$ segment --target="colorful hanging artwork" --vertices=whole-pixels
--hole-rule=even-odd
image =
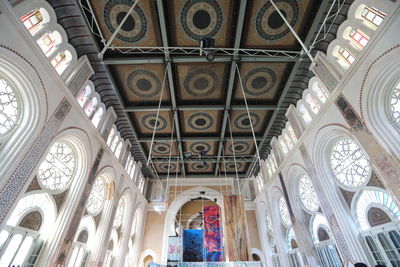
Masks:
[[[203,260],[203,230],[183,230],[183,261],[186,262],[202,262]]]
[[[177,262],[181,261],[182,255],[182,240],[180,236],[169,236],[168,241],[168,262]]]
[[[219,206],[206,206],[203,208],[204,228],[204,255],[205,261],[212,262],[218,262],[222,261],[223,257],[222,248],[223,250],[222,243],[222,236],[220,218],[220,211]]]

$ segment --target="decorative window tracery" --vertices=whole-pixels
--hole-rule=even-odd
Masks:
[[[350,31],[350,37],[356,45],[357,48],[361,49],[365,48],[369,40],[369,37],[365,34],[363,33],[359,30],[354,30],[354,29]]]
[[[39,167],[38,175],[38,179],[43,187],[49,190],[54,191],[64,191],[67,187],[71,181],[74,175],[76,167],[76,155],[74,150],[71,145],[67,143],[62,141],[58,141],[53,144],[49,152],[44,160]]]
[[[330,162],[331,168],[335,177],[340,184],[348,188],[356,188],[361,186],[367,183],[371,175],[371,167],[367,159],[361,149],[352,139],[348,138],[341,138],[335,142],[331,150],[330,157]]]
[[[289,213],[289,212],[286,201],[285,200],[282,195],[279,200],[279,210],[282,221],[284,225],[288,227],[291,226],[291,219]]]
[[[43,17],[40,11],[38,10],[34,10],[21,17],[21,20],[25,27],[31,32],[43,21]]]
[[[0,138],[4,136],[13,130],[17,124],[18,119],[20,112],[17,95],[11,85],[3,78],[2,78],[0,73]]]
[[[319,200],[312,183],[310,178],[307,175],[303,175],[299,180],[298,188],[300,197],[300,199],[305,209],[310,212],[314,212],[318,211],[320,204]]]
[[[90,193],[87,204],[87,210],[89,214],[94,215],[101,211],[100,210],[103,206],[105,200],[106,190],[106,186],[104,181],[102,177],[98,177],[95,182]]]
[[[338,52],[341,57],[350,65],[355,61],[355,56],[353,56],[353,55],[350,51],[345,48],[340,48]]]
[[[124,199],[120,199],[118,205],[115,215],[113,223],[113,227],[115,228],[119,228],[122,224],[123,218],[124,218],[125,210],[125,203]]]

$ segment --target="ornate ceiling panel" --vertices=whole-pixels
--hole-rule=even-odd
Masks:
[[[229,46],[229,36],[231,33],[232,3],[236,1],[228,0],[179,0],[177,1],[169,1],[169,10],[171,18],[173,32],[172,37],[174,47],[175,46],[198,46],[200,40],[207,38],[214,38],[216,41],[216,46],[225,47]]]
[[[155,8],[155,1],[140,1],[131,14],[130,14],[113,41],[112,45],[119,47],[129,46],[133,44],[139,46],[160,46],[161,42],[159,37],[157,15]],[[132,6],[132,1],[128,0],[92,0],[90,1],[101,31],[106,40],[110,39],[111,35],[114,33],[118,26],[123,20],[125,16]]]
[[[298,44],[294,36],[271,3],[272,2],[261,0],[253,0],[248,3],[252,6],[248,11],[249,12],[247,18],[248,30],[245,34],[244,43],[244,47],[285,48],[289,48],[298,47]],[[275,1],[277,6],[284,15],[286,19],[295,30],[300,33],[304,30],[304,25],[307,21],[308,14],[312,4],[318,1],[306,0],[278,0],[280,1]]]

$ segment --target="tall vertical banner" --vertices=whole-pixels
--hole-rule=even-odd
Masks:
[[[219,206],[205,206],[203,209],[203,216],[204,220],[203,224],[204,228],[204,255],[205,261],[210,262],[221,262],[223,259],[223,254],[222,237],[220,215],[220,210]]]
[[[225,195],[224,198],[225,227],[225,233],[227,244],[227,249],[225,252],[227,257],[229,261],[249,261],[249,246],[247,234],[246,221],[244,206],[240,195]]]
[[[203,230],[183,230],[183,261],[186,262],[202,262],[203,260]]]
[[[180,262],[182,257],[182,238],[179,236],[169,236],[168,241],[168,256],[167,258],[168,262]]]

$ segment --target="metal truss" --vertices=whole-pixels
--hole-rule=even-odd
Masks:
[[[176,111],[195,110],[222,110],[222,111],[227,109],[224,105],[180,105],[175,108],[175,110],[173,106],[163,106],[158,110],[162,111],[173,111],[178,110]],[[152,112],[157,111],[159,107],[153,106],[136,106],[134,107],[126,106],[124,110],[127,112],[132,112],[147,111]],[[249,105],[249,110],[254,110],[271,111],[279,109],[280,110],[286,110],[286,108],[280,108],[280,109],[275,105]],[[232,110],[246,110],[246,107],[242,105],[233,105],[228,109]]]
[[[273,58],[277,57],[290,58],[297,58],[301,55],[301,51],[279,50],[254,49],[234,48],[215,48],[213,49],[208,49],[213,51],[216,56],[230,56],[236,58],[242,56],[251,56],[249,57],[265,56]],[[202,48],[198,47],[148,47],[114,46],[110,45],[109,49],[118,51],[122,54],[140,54],[144,55],[165,53],[167,50],[170,55],[200,55]]]
[[[101,31],[97,20],[90,3],[89,0],[79,0],[77,1],[81,8],[85,17],[86,17],[87,24],[92,34],[100,38],[104,46],[106,41]]]
[[[197,141],[212,142],[216,142],[220,141],[220,137],[211,137],[197,136],[193,136],[191,137],[181,137],[180,141],[185,142]],[[243,141],[254,140],[252,136],[237,136],[232,138],[235,141]],[[157,143],[158,142],[170,142],[171,138],[169,137],[162,137],[156,136]],[[140,138],[136,141],[141,142],[151,142],[152,138]],[[223,139],[224,142],[231,141],[231,137],[227,137]],[[262,141],[262,137],[256,137],[257,142],[258,141]],[[174,139],[175,143],[176,139]]]
[[[183,160],[179,157],[152,157],[152,162],[155,163],[177,163],[175,162],[184,163],[189,163],[206,162],[215,163],[220,162],[220,158],[222,158],[226,162],[233,162],[235,157],[231,156],[227,156],[221,157],[215,156],[203,156],[202,158],[198,157],[184,158]],[[236,156],[236,162],[250,162],[252,161],[254,156],[252,155],[243,155],[241,156]]]
[[[326,39],[326,38],[334,25],[335,27],[336,18],[339,16],[342,9],[345,4],[346,0],[333,0],[333,1],[315,37],[309,47],[309,50],[312,50],[315,46],[318,43]]]

